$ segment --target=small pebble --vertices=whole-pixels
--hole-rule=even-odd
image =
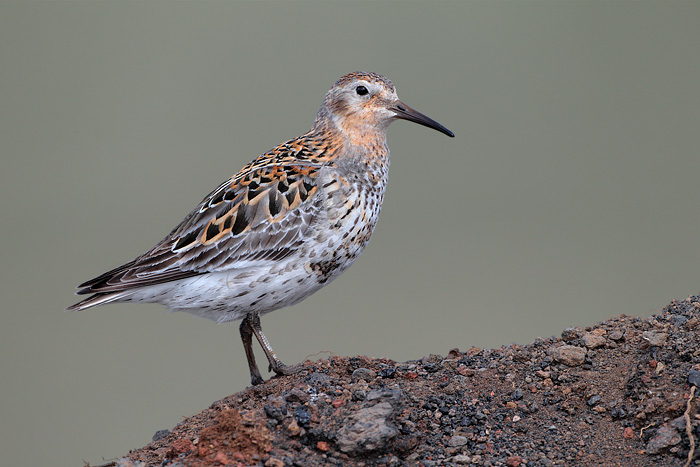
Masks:
[[[361,389],[357,389],[353,391],[352,398],[355,401],[362,401],[366,399],[366,392]]]
[[[566,365],[571,367],[580,365],[584,363],[586,355],[586,349],[576,346],[568,345],[564,345],[555,349],[553,355],[555,360]]]
[[[597,395],[594,395],[588,399],[587,403],[589,406],[593,406],[597,404],[601,399],[601,396]]]
[[[264,463],[265,467],[284,467],[284,463],[282,460],[272,457],[271,457]]]
[[[329,447],[327,442],[323,441],[318,441],[316,446],[318,450],[319,450],[323,452],[327,452],[329,451]]]
[[[670,421],[669,424],[671,426],[677,430],[681,432],[685,432],[686,424],[685,417],[682,415]]]
[[[359,368],[354,370],[351,377],[355,380],[360,380],[371,381],[375,379],[377,375],[375,371],[365,368]]]
[[[580,338],[583,333],[581,329],[579,328],[571,327],[573,328],[568,328],[562,331],[561,336],[563,340],[567,342]]]
[[[623,339],[624,335],[623,332],[619,331],[612,331],[608,336],[611,340],[615,341],[619,341]]]
[[[169,434],[170,434],[170,430],[166,429],[162,429],[164,430],[159,430],[153,435],[152,440],[154,442],[159,440],[165,437]]]
[[[472,462],[472,458],[466,455],[461,454],[459,455],[454,456],[449,460],[454,463],[462,465],[465,464],[469,464]]]
[[[295,414],[295,418],[297,421],[299,425],[304,426],[309,424],[311,418],[309,413],[304,407],[300,407],[296,410]]]
[[[277,421],[281,421],[284,417],[286,412],[286,408],[283,412],[282,408],[273,406],[273,405],[268,404],[264,406],[264,411],[267,417],[273,419]]]
[[[665,449],[671,446],[678,445],[681,441],[681,437],[677,430],[667,425],[664,425],[657,429],[655,434],[651,440],[647,443],[646,450],[647,453],[653,455],[661,453]]]
[[[664,345],[667,339],[667,334],[662,332],[652,331],[646,331],[642,333],[642,338],[648,342],[652,346],[660,347]]]
[[[448,441],[448,446],[453,447],[458,447],[463,446],[467,444],[468,440],[467,438],[463,436],[455,435]]]
[[[696,387],[700,388],[700,371],[694,370],[690,370],[688,378],[689,385],[690,384]]]
[[[288,425],[287,429],[289,433],[289,435],[293,437],[299,435],[301,431],[301,429],[298,424],[296,420],[292,420],[292,422]]]
[[[337,408],[345,404],[346,400],[342,399],[335,399],[334,401],[333,399],[332,405],[333,407]]]
[[[605,346],[607,340],[603,336],[593,333],[585,333],[582,339],[585,346],[590,349],[593,349]]]
[[[303,403],[309,401],[309,395],[305,392],[298,388],[294,388],[285,395],[285,400],[289,402],[299,402]]]
[[[679,315],[671,315],[670,319],[671,323],[675,326],[680,326],[684,325],[687,321],[687,318],[683,316]]]

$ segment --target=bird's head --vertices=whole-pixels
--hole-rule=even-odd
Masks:
[[[385,77],[374,73],[354,72],[341,77],[328,92],[316,118],[315,127],[333,127],[350,140],[359,142],[372,138],[380,138],[384,140],[389,123],[397,119],[402,119],[414,122],[441,132],[453,138],[454,133],[439,123],[405,104],[398,98],[395,87],[391,81]]]

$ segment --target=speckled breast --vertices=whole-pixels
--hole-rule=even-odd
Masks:
[[[323,218],[318,219],[314,240],[305,246],[307,250],[305,255],[308,259],[304,266],[307,272],[315,276],[320,284],[328,283],[346,270],[362,252],[369,241],[376,225],[381,208],[387,183],[388,169],[388,161],[382,163],[339,166],[326,169],[319,175],[320,191],[319,195],[323,202]]]

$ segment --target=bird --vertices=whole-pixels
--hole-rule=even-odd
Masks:
[[[269,363],[268,370],[279,376],[294,374],[301,365],[287,366],[279,359],[262,330],[260,315],[298,303],[338,277],[357,259],[368,243],[376,225],[387,185],[390,158],[386,138],[388,125],[396,119],[411,121],[454,138],[454,132],[399,100],[394,83],[384,76],[368,72],[352,72],[339,78],[325,96],[310,131],[277,146],[256,158],[206,196],[171,232],[147,252],[124,264],[79,285],[77,295],[92,295],[66,309],[83,310],[104,304],[130,302],[159,303],[174,311],[182,311],[220,323],[241,320],[239,330],[248,363],[252,386],[264,383],[254,356],[252,342],[253,335],[262,348]]]

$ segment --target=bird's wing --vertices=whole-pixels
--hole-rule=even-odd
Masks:
[[[306,232],[320,208],[321,202],[318,192],[318,174],[323,165],[291,158],[267,158],[261,156],[211,193],[167,236],[152,249],[134,260],[80,285],[78,294],[119,292],[145,286],[153,285],[211,272],[250,267],[265,261],[282,259],[294,252],[302,243]]]

